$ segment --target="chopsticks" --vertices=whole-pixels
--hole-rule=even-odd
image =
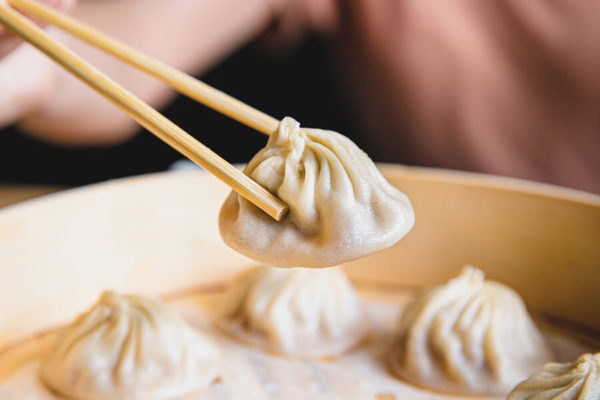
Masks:
[[[188,75],[121,42],[69,16],[39,2],[30,0],[9,0],[10,5],[19,10],[61,29],[150,74],[163,81],[179,92],[237,121],[270,136],[279,126],[278,120]]]
[[[39,49],[82,81],[102,95],[129,115],[141,125],[172,147],[214,175],[276,220],[280,221],[288,211],[287,205],[261,186],[176,125],[150,106],[115,82],[71,51],[51,38],[45,32],[19,13],[7,6],[0,5],[0,22],[8,29]],[[227,108],[229,102],[220,103],[223,108]]]

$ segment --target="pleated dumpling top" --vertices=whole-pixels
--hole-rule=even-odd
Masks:
[[[398,336],[390,355],[390,367],[394,374],[420,386],[444,392],[466,394],[506,394],[518,383],[552,359],[553,355],[540,332],[529,315],[524,303],[517,293],[505,285],[485,279],[482,271],[473,267],[465,267],[460,275],[445,284],[424,293],[407,306],[401,318]]]
[[[80,400],[156,400],[175,399],[201,390],[206,387],[216,378],[220,368],[220,352],[212,340],[190,326],[165,304],[158,300],[148,297],[132,295],[121,296],[113,292],[105,292],[94,306],[61,331],[54,346],[43,362],[41,370],[41,380],[53,390],[69,399]]]
[[[305,358],[314,358],[339,355],[361,341],[365,336],[369,327],[368,320],[362,300],[352,286],[342,269],[338,267],[319,269],[291,268],[279,268],[260,266],[243,272],[232,281],[226,295],[221,326],[242,340],[274,353]]]
[[[411,204],[406,195],[388,183],[368,156],[346,137],[331,131],[301,128],[296,121],[289,117],[282,120],[278,130],[272,134],[266,147],[253,158],[244,172],[289,205],[289,212],[282,222],[277,222],[235,192],[231,193],[222,206],[219,219],[219,225],[222,238],[233,249],[260,262],[277,267],[330,267],[390,247],[400,240],[412,228],[415,218]]]
[[[600,353],[595,354],[584,354],[572,363],[548,363],[541,370],[536,372],[528,379],[520,384],[512,391],[506,400],[600,400]]]

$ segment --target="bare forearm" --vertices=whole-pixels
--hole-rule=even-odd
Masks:
[[[122,0],[82,2],[75,12],[76,17],[103,31],[120,39],[136,48],[188,73],[197,73],[203,71],[262,30],[272,17],[269,0]],[[129,137],[137,128],[136,124],[113,105],[58,67],[53,66],[53,88],[35,109],[20,120],[20,126],[32,134],[49,140],[72,144],[96,144],[113,142]],[[174,95],[170,89],[155,79],[62,33],[55,33],[60,40],[131,91],[155,107],[163,106]]]

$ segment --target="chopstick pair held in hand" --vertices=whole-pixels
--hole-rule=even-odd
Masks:
[[[0,22],[8,29],[43,52],[67,70],[128,114],[141,125],[172,147],[220,179],[241,195],[278,221],[284,217],[288,210],[288,206],[271,193],[230,164],[150,106],[115,82],[71,51],[48,36],[45,32],[14,9],[0,4]],[[271,134],[279,125],[277,120],[177,70],[149,57],[54,10],[39,3],[27,0],[10,1],[12,6],[46,22],[53,24],[161,79],[179,91],[214,109],[264,133]]]

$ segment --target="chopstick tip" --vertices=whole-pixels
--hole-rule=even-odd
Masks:
[[[283,220],[287,215],[289,211],[289,206],[285,205],[284,205],[277,213],[274,217],[277,222],[279,222]]]

